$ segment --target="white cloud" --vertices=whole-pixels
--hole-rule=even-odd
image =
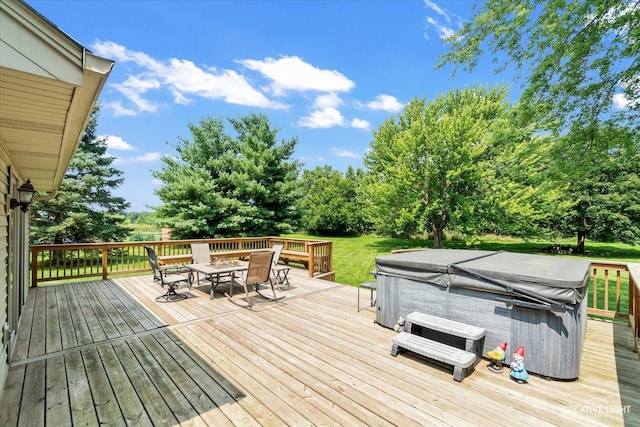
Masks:
[[[440,23],[435,19],[431,17],[427,17],[427,23],[435,28],[440,38],[443,39],[453,36],[455,34],[455,30],[448,26],[444,25]]]
[[[426,6],[438,14],[442,16],[449,22],[451,21],[449,14],[446,12],[436,4],[433,2],[429,0],[424,0]]]
[[[332,148],[330,151],[334,156],[339,157],[350,158],[359,159],[361,156],[351,151],[342,149]]]
[[[113,103],[109,105],[117,115],[133,115],[142,112],[155,112],[159,106],[144,97],[149,91],[166,89],[172,94],[175,104],[189,104],[191,96],[224,101],[229,103],[263,108],[286,109],[287,105],[269,100],[264,94],[251,86],[245,77],[232,70],[217,71],[214,67],[202,68],[195,65],[192,61],[173,58],[167,61],[157,60],[142,52],[131,51],[125,47],[112,42],[97,41],[91,46],[96,54],[114,59],[118,62],[133,62],[141,69],[139,73],[129,75],[124,82],[111,85],[120,92],[134,105],[136,109],[123,107],[122,103]]]
[[[279,59],[267,58],[263,60],[255,60],[247,59],[237,61],[247,68],[259,72],[272,81],[271,88],[274,95],[281,96],[288,90],[301,91],[346,92],[355,87],[355,83],[339,72],[335,70],[326,70],[320,69],[304,61],[300,58],[296,56],[284,56]]]
[[[356,128],[367,130],[371,129],[370,128],[371,123],[367,120],[359,119],[356,118],[351,121],[351,127]]]
[[[344,118],[337,108],[329,107],[324,109],[314,111],[309,116],[303,117],[298,121],[298,125],[310,128],[327,128],[335,126],[340,126],[344,124]]]
[[[147,163],[154,162],[162,158],[162,154],[158,152],[149,152],[139,156],[131,158],[123,158],[119,157],[114,160],[113,165],[119,165],[137,163]]]
[[[624,94],[620,93],[619,94],[615,94],[613,97],[613,101],[614,105],[617,109],[625,109],[629,107],[630,102]]]
[[[120,101],[115,101],[113,102],[108,102],[104,103],[105,108],[113,110],[113,114],[117,117],[122,116],[135,116],[138,114],[135,110],[124,107]]]
[[[313,107],[318,109],[331,108],[336,108],[344,103],[340,97],[334,93],[328,93],[330,94],[321,95],[316,98],[313,104]]]
[[[380,110],[395,113],[401,111],[404,106],[403,104],[399,102],[397,98],[389,95],[381,94],[376,97],[375,100],[368,103],[366,105],[369,109],[376,110]]]
[[[455,14],[449,11],[430,0],[424,0],[425,5],[429,11],[434,13],[429,13],[426,19],[427,29],[434,28],[441,40],[443,39],[454,36],[456,32],[455,28],[451,25],[453,21],[457,23],[457,27],[461,25],[461,18]],[[425,38],[429,40],[429,35],[425,32]],[[445,23],[441,22],[445,20]]]
[[[125,82],[111,85],[126,96],[129,100],[133,102],[138,109],[138,111],[153,112],[157,111],[157,105],[152,103],[144,99],[140,96],[153,89],[158,89],[161,87],[160,83],[157,79],[150,76],[139,75],[137,76],[130,75]]]
[[[115,150],[124,150],[122,151],[134,150],[134,147],[122,139],[121,137],[113,135],[101,135],[97,137],[105,140],[108,149]]]

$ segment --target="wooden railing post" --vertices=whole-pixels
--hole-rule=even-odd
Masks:
[[[37,260],[38,258],[38,250],[32,246],[31,249],[31,282],[30,286],[33,287],[37,287],[38,279],[38,274],[37,276],[38,268]]]
[[[308,265],[309,277],[314,277],[315,269],[315,245],[305,242],[305,252],[309,254],[309,261]]]
[[[102,252],[102,278],[103,280],[107,280],[108,276],[108,259],[109,249],[107,245],[108,244],[103,244],[102,246],[101,244]]]
[[[634,351],[640,355],[640,278],[635,278],[630,272],[629,283],[629,301],[631,314],[630,315],[630,320],[634,335]]]

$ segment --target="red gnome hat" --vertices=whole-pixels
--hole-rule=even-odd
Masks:
[[[502,342],[504,343],[501,343],[499,347],[500,347],[503,352],[506,351],[507,346],[507,342]]]
[[[520,345],[514,353],[524,358],[525,354],[524,346],[522,345]]]

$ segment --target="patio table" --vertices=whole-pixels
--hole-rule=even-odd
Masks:
[[[220,283],[221,277],[230,276],[230,295],[233,296],[233,282],[236,273],[247,270],[248,266],[248,262],[236,261],[222,261],[224,262],[215,263],[189,264],[185,266],[191,270],[191,271],[204,274],[211,283],[210,299],[214,299],[214,290]]]

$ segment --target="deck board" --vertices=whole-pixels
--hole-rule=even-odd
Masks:
[[[56,426],[67,425],[71,424],[71,417],[69,399],[69,393],[66,374],[65,362],[63,356],[47,358],[46,365],[46,425]]]
[[[149,426],[153,425],[150,418],[143,405],[132,383],[129,379],[114,349],[111,345],[107,345],[97,347],[100,356],[119,407],[122,414],[122,421],[127,425]]]
[[[551,381],[532,375],[528,384],[519,385],[509,379],[508,368],[501,376],[487,371],[487,360],[481,360],[474,371],[460,383],[451,380],[451,368],[433,364],[423,358],[404,353],[395,358],[390,355],[393,331],[375,324],[375,307],[357,311],[356,288],[308,278],[294,270],[290,273],[291,289],[284,289],[285,300],[255,305],[250,311],[233,304],[223,296],[228,287],[222,284],[211,301],[207,284],[183,290],[190,298],[175,303],[158,303],[154,299],[164,291],[147,275],[32,288],[27,302],[5,388],[0,399],[0,425],[151,425],[268,426],[291,425],[379,426],[392,425],[532,425],[620,426],[640,424],[640,361],[633,351],[633,335],[627,325],[589,319],[578,381]],[[233,297],[241,297],[238,287]]]
[[[66,349],[73,348],[78,346],[78,342],[74,327],[66,292],[65,287],[61,286],[52,287],[56,292],[56,303],[58,321],[59,323],[57,327],[55,324],[50,324],[49,327],[54,328],[59,328],[61,335],[61,339],[62,349]]]
[[[46,323],[46,335],[45,339],[46,353],[51,353],[62,350],[62,339],[59,313],[57,307],[57,303],[56,288],[46,288],[46,311],[45,315]]]
[[[67,375],[70,405],[72,420],[73,424],[78,425],[98,425],[98,420],[96,410],[97,402],[93,403],[88,376],[85,369],[81,352],[70,352],[64,356]],[[112,414],[116,416],[119,414]]]
[[[112,345],[120,362],[126,373],[126,377],[135,390],[143,406],[144,410],[154,425],[171,425],[176,423],[177,421],[170,408],[159,391],[158,391],[140,363],[126,342],[119,342]]]

